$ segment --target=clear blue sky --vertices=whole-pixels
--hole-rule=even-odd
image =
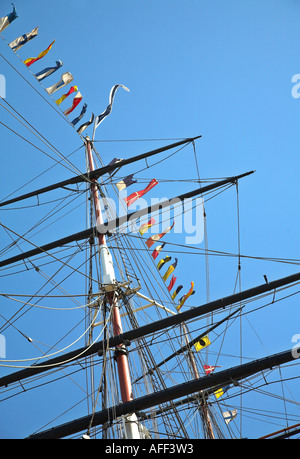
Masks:
[[[113,0],[107,1],[52,0],[47,6],[37,0],[15,1],[18,18],[2,34],[8,43],[39,25],[39,36],[18,51],[21,58],[35,57],[55,39],[55,44],[46,57],[29,68],[35,73],[61,59],[64,71],[70,71],[88,106],[86,121],[92,111],[98,115],[106,108],[111,87],[118,83],[128,86],[130,93],[118,89],[112,112],[96,131],[96,140],[111,139],[170,139],[203,135],[196,145],[201,178],[226,177],[255,169],[255,173],[239,183],[241,252],[250,256],[299,259],[299,146],[300,100],[292,97],[292,76],[300,72],[299,45],[299,26],[300,6],[297,0],[211,0],[154,0],[150,2]],[[83,144],[76,133],[1,57],[0,73],[6,78],[6,99],[62,152],[67,155]],[[299,308],[296,299],[291,299],[286,304],[282,302],[248,319],[243,336],[243,354],[252,358],[289,349],[293,335],[300,334]],[[0,125],[1,139],[1,170],[0,199],[27,183],[30,179],[52,165],[53,161]],[[236,195],[234,188],[207,204],[208,240],[210,249],[237,253]],[[294,273],[299,267],[288,264],[242,260],[242,287],[246,289],[264,282],[264,273],[271,280]],[[232,294],[234,288],[237,260],[217,259],[210,259],[210,299]],[[197,292],[190,304],[201,304],[205,299],[205,275],[204,260],[185,258],[182,254],[180,274],[187,284],[194,279]],[[124,143],[97,143],[97,148],[106,164],[115,156],[127,157],[149,150],[167,142]],[[154,171],[158,178],[196,178],[193,155],[181,154],[165,167],[164,163]],[[56,229],[37,236],[36,243],[44,243],[85,228],[85,211],[68,221],[60,222]],[[38,218],[33,209],[17,213],[1,210],[1,222],[17,232],[30,227]],[[4,42],[0,39],[0,53],[40,92],[40,85]],[[75,173],[60,166],[23,188],[24,192],[71,176]],[[12,424],[1,425],[0,436],[25,436],[38,426],[24,415],[12,434]],[[1,121],[34,142],[34,138],[1,107]],[[178,188],[172,184],[164,184],[161,189],[166,197],[195,188],[193,184],[183,184]],[[3,419],[11,413],[28,410],[20,398],[4,409]],[[78,169],[85,170],[83,149],[71,157]],[[7,340],[7,358],[16,358],[12,333]],[[11,11],[11,2],[0,0],[0,18]],[[0,291],[14,290],[14,285],[2,277]],[[59,71],[43,82],[44,86],[54,84],[63,72]],[[268,433],[253,426],[253,435]],[[230,366],[240,363],[230,359],[221,364]],[[72,96],[62,104],[62,109],[69,108]],[[80,112],[78,108],[69,116],[70,121]],[[44,91],[43,95],[53,107],[53,101]],[[1,237],[7,244],[8,238],[1,229]],[[67,90],[54,94],[55,99]]]

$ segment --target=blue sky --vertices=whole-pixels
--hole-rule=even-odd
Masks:
[[[47,7],[35,0],[15,0],[18,17],[1,35],[8,43],[39,25],[39,36],[18,51],[21,60],[36,56],[55,39],[53,48],[44,59],[32,65],[31,69],[34,73],[62,59],[64,71],[70,71],[88,106],[86,121],[92,112],[99,114],[106,108],[111,87],[119,83],[129,87],[130,93],[118,89],[112,112],[96,131],[97,148],[106,164],[115,156],[129,157],[173,141],[156,141],[117,143],[99,142],[105,139],[172,139],[203,135],[195,144],[201,178],[216,178],[236,175],[251,170],[257,172],[239,182],[241,253],[256,257],[277,257],[299,259],[299,138],[300,100],[292,97],[292,77],[300,72],[299,47],[299,25],[300,5],[296,0],[206,1],[202,0],[102,1],[54,1]],[[6,78],[6,99],[65,155],[80,147],[82,142],[72,127],[53,110],[53,101],[1,38],[0,53],[49,101],[50,105],[1,57],[0,73]],[[25,192],[77,174],[59,165],[26,187],[29,180],[54,164],[52,160],[1,125],[1,167],[0,200],[21,186]],[[293,335],[300,333],[298,302],[293,298],[248,320],[243,335],[245,356],[256,357],[289,349]],[[208,244],[211,249],[237,253],[237,237],[236,191],[232,188],[207,204]],[[264,273],[271,280],[291,274],[299,270],[296,265],[244,259],[242,263],[242,288],[246,289],[264,282]],[[231,294],[234,288],[237,260],[210,257],[210,295],[212,299]],[[190,304],[201,304],[206,298],[204,261],[182,255],[179,273],[186,285],[194,279],[197,292]],[[192,150],[184,151],[166,165],[162,163],[154,170],[157,178],[197,178]],[[85,214],[80,208],[70,219],[37,236],[36,243],[44,243],[85,228]],[[1,222],[17,232],[30,227],[38,218],[35,208],[13,212],[1,210]],[[158,192],[170,197],[194,188],[194,184],[163,183]],[[72,161],[81,171],[85,169],[83,149],[72,155]],[[13,129],[17,127],[15,120],[1,106],[1,121]],[[24,436],[36,428],[33,423],[26,428],[20,424],[14,434]],[[0,0],[0,17],[11,11],[11,2]],[[7,339],[7,353],[17,359],[11,333]],[[43,82],[44,86],[55,84],[62,72],[58,71]],[[2,277],[0,290],[13,289],[12,282]],[[18,133],[35,142],[22,125],[18,125]],[[1,437],[12,435],[10,426],[2,426]],[[20,290],[26,290],[26,281],[20,277]],[[70,106],[71,97],[61,105],[63,110]],[[70,121],[80,112],[78,107],[70,116]],[[1,231],[1,238],[7,243],[7,235]],[[228,366],[239,363],[229,359]],[[124,174],[133,170],[128,166]],[[59,98],[64,91],[55,93]],[[12,410],[8,403],[7,414]]]

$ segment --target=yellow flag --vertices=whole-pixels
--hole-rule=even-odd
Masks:
[[[217,399],[221,397],[223,394],[224,396],[224,392],[222,388],[221,388],[213,393],[215,394],[215,395]]]
[[[142,225],[141,226],[139,231],[142,236],[155,222],[156,222],[154,218],[152,218],[148,221],[149,222]]]
[[[197,352],[206,347],[210,345],[211,343],[208,337],[208,335],[206,335],[197,342],[194,345],[195,348]]]
[[[179,259],[175,258],[175,262],[170,266],[166,272],[163,277],[163,279],[165,282],[170,275],[175,269],[177,265],[178,260]]]
[[[194,282],[191,282],[191,287],[188,293],[186,294],[180,299],[180,303],[179,304],[176,308],[179,312],[181,308],[185,302],[189,297],[190,296],[195,293],[194,290]]]
[[[179,292],[183,287],[182,285],[178,286],[177,288],[172,295],[172,296],[173,301]]]
[[[72,86],[68,92],[69,93],[67,93],[63,95],[57,100],[56,99],[56,104],[59,105],[68,97],[71,93],[76,92],[78,91],[78,87],[76,86]]]
[[[220,390],[215,391],[214,393],[217,399],[224,395],[228,390],[230,387],[230,385],[228,385],[224,387],[219,389]]]
[[[24,64],[28,67],[45,56],[49,51],[52,47],[55,41],[55,39],[48,47],[47,49],[41,52],[38,56],[39,57],[33,58],[29,58],[24,61]]]
[[[166,256],[165,258],[160,260],[157,265],[157,268],[160,270],[164,264],[170,261],[171,259],[171,257],[170,256]]]

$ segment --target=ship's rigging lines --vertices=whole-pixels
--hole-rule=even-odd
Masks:
[[[223,309],[227,306],[237,303],[252,296],[255,296],[265,292],[272,291],[286,285],[294,283],[300,280],[300,272],[282,279],[258,286],[243,292],[238,293],[212,302],[186,311],[171,317],[166,318],[128,331],[120,335],[117,335],[110,339],[110,343],[113,347],[128,340],[131,341],[166,328],[171,327],[209,313],[219,309]],[[23,371],[22,370],[13,374],[0,378],[0,386],[4,386],[13,382],[44,371],[50,367],[59,366],[66,360],[70,361],[78,358],[97,353],[103,345],[103,342],[99,342],[90,346],[73,351],[59,358],[52,359],[46,364],[39,364],[31,367]]]
[[[66,369],[73,369],[74,366],[79,364],[81,368],[77,371],[79,371],[91,369],[93,372],[99,363],[99,359],[101,364],[102,362],[102,372],[99,384],[94,385],[94,381],[93,384],[92,389],[88,395],[92,397],[92,411],[88,419],[87,432],[89,433],[94,420],[96,419],[95,423],[99,422],[99,418],[101,423],[103,422],[108,423],[101,431],[104,435],[108,428],[112,428],[111,424],[115,421],[116,425],[117,426],[122,424],[123,420],[122,415],[120,418],[118,413],[124,414],[126,410],[124,406],[120,410],[119,399],[120,401],[120,396],[117,388],[115,393],[110,393],[110,397],[111,405],[115,407],[110,411],[109,416],[111,416],[108,420],[107,416],[108,410],[105,405],[105,402],[101,401],[102,405],[102,413],[106,413],[104,417],[96,411],[96,409],[99,405],[100,394],[106,392],[108,393],[107,383],[104,377],[104,368],[109,367],[111,381],[113,381],[115,377],[113,363],[114,361],[113,348],[118,345],[118,339],[110,338],[108,337],[112,335],[112,332],[107,330],[108,324],[108,318],[107,316],[102,319],[105,321],[106,325],[101,329],[99,334],[95,337],[90,334],[89,339],[84,348],[77,350],[67,357],[65,356],[61,359],[57,368],[56,369],[57,362],[53,364],[53,367],[51,362],[45,363],[45,365],[34,365],[35,368],[31,367],[27,368],[29,370],[33,370],[32,375],[28,376],[28,380],[24,382],[22,383],[21,373],[18,375],[14,382],[9,381],[9,376],[5,380],[5,377],[0,379],[2,384],[8,384],[8,388],[3,390],[10,392],[11,388],[18,388],[23,387],[23,383],[26,388],[27,384],[31,384],[37,381],[44,381],[44,375],[40,374],[35,374],[35,370],[38,368],[48,370],[47,373],[50,377],[58,371],[62,371],[61,364],[66,363]],[[164,370],[154,371],[155,365],[160,366],[155,363],[160,362],[164,357],[166,360],[166,353],[154,355],[152,351],[155,345],[162,344],[160,345],[165,346],[168,344],[170,349],[167,355],[171,355],[170,353],[172,350],[174,355],[178,350],[179,344],[183,339],[185,335],[179,327],[177,322],[175,321],[173,325],[169,327],[169,331],[164,332],[162,331],[158,332],[157,330],[151,338],[151,339],[147,336],[149,335],[139,334],[139,325],[138,325],[136,313],[134,312],[129,299],[134,297],[130,295],[128,296],[124,294],[122,300],[123,308],[126,309],[126,313],[124,315],[129,322],[129,330],[132,329],[133,335],[134,337],[128,352],[131,357],[135,353],[139,353],[140,358],[138,359],[142,363],[141,367],[135,368],[134,374],[139,375],[139,378],[135,380],[136,385],[134,388],[137,394],[140,389],[139,384],[139,380],[142,376],[145,380],[145,376],[152,376],[147,382],[148,386],[148,395],[150,400],[151,396],[154,399],[154,395],[162,388],[165,390],[169,391],[169,389],[165,383],[165,381],[171,382],[171,385],[176,384],[175,380],[176,376],[177,365],[182,365],[180,368],[180,372],[183,377],[186,378],[186,381],[190,380],[191,376],[189,372],[189,367],[182,367],[183,360],[178,359],[172,366],[173,373],[171,377],[168,372],[169,368],[164,368]],[[194,416],[199,413],[199,407],[203,408],[203,405],[206,401],[205,397],[199,397],[191,396],[189,400],[186,400],[184,406],[180,406],[183,402],[181,401],[177,403],[170,400],[165,402],[165,400],[161,401],[160,406],[152,410],[144,412],[139,413],[139,420],[151,419],[155,413],[157,415],[158,421],[151,432],[150,426],[149,429],[149,433],[155,432],[157,433],[161,428],[163,436],[167,434],[170,438],[181,438],[182,434],[178,433],[180,429],[187,438],[189,433],[185,430],[188,425],[194,420]],[[139,284],[139,276],[143,278],[143,283],[148,285],[154,287],[155,296],[153,294],[152,298],[157,296],[157,301],[161,301],[162,304],[167,304],[168,300],[160,300],[159,294],[157,294],[157,289],[162,289],[161,285],[157,286],[155,284],[151,277],[155,278],[158,274],[154,272],[155,270],[155,266],[152,262],[152,267],[148,260],[147,260],[149,272],[145,274],[141,272],[143,268],[136,254],[131,254],[132,250],[140,251],[144,250],[143,245],[144,239],[139,237],[139,243],[141,243],[141,248],[137,248],[132,242],[136,236],[132,234],[128,234],[125,236],[121,234],[116,233],[109,242],[110,249],[115,255],[118,266],[118,270],[123,280],[130,279],[135,285]],[[86,270],[85,274],[81,269],[83,265],[77,266],[77,268],[74,267],[74,264],[70,264],[68,261],[64,261],[62,257],[59,255],[59,251],[50,253],[51,248],[44,250],[45,249],[40,250],[40,246],[33,243],[25,237],[27,233],[20,235],[15,230],[14,234],[18,239],[13,240],[12,245],[6,247],[5,251],[12,248],[16,246],[20,249],[17,244],[21,240],[27,240],[28,243],[35,245],[36,250],[38,250],[40,254],[40,257],[35,259],[34,262],[28,261],[32,264],[31,269],[34,269],[41,274],[41,261],[45,258],[50,256],[54,262],[59,262],[61,265],[61,267],[69,269],[81,276],[83,275],[87,282],[90,282],[90,287],[91,289],[86,297],[87,297],[86,304],[75,307],[81,310],[81,308],[90,306],[94,303],[95,299],[95,293],[93,293],[93,287],[100,286],[102,281],[97,258],[97,254],[95,253],[91,257],[87,259],[85,263]],[[106,174],[110,172],[113,172],[114,168],[110,168],[102,164],[102,168],[99,168],[98,173],[102,170],[99,176],[89,174],[81,173],[74,164],[70,163],[70,162],[65,155],[61,156],[60,152],[56,148],[51,144],[43,136],[41,137],[39,132],[28,123],[28,121],[17,112],[10,106],[21,119],[17,120],[23,123],[21,124],[27,123],[30,127],[31,132],[33,133],[32,129],[35,130],[34,136],[36,134],[38,138],[53,151],[58,154],[58,155],[61,160],[59,161],[52,157],[56,161],[56,165],[61,164],[68,168],[74,171],[76,171],[80,174],[78,176],[71,178],[71,181],[65,181],[58,183],[59,187],[63,188],[67,188],[68,184],[73,183],[82,183],[85,185],[91,185],[93,178],[99,179],[102,181],[98,185],[99,189],[103,188],[107,185],[110,184],[114,186],[117,176],[110,177],[103,179],[101,174],[104,173]],[[206,257],[214,255],[223,256],[232,256],[237,257],[239,262],[244,258],[262,259],[271,261],[275,261],[285,263],[295,264],[299,264],[299,260],[273,258],[253,257],[240,254],[240,245],[238,244],[237,254],[230,253],[228,252],[214,251],[210,249],[206,246],[204,251],[196,250],[194,252],[190,251],[190,247],[182,245],[180,247],[187,249],[187,253],[193,254],[198,253],[204,254]],[[216,416],[216,412],[213,410],[215,405],[219,403],[216,401],[210,402],[209,411],[209,415],[219,437],[222,438],[223,434],[222,432],[218,430],[218,424]],[[85,333],[83,334],[88,334],[94,327],[97,316],[100,312],[100,307],[93,310],[90,307],[90,312],[89,325],[85,327]],[[239,317],[242,317],[246,312],[241,312],[244,308],[246,304],[253,300],[249,299],[238,299],[239,305],[238,309],[232,313],[230,309],[230,315],[224,319],[221,319],[220,322],[227,320],[231,315],[236,313],[240,313]],[[5,204],[16,202],[24,198],[28,197],[39,196],[41,189],[36,191],[39,193],[33,192],[27,194],[7,201],[0,204],[5,210]],[[264,284],[262,291],[268,292],[268,287],[271,292],[276,289],[276,294],[282,289],[275,283],[270,282],[270,286]],[[95,268],[96,273],[91,276],[91,270],[88,274],[87,264],[91,261],[95,261],[96,269]],[[175,145],[179,146],[181,145],[185,146],[185,143],[189,144],[192,143],[194,147],[194,140],[188,139],[180,139]],[[229,180],[229,185],[235,184],[237,185],[238,181],[242,176],[231,177],[231,179],[225,178],[219,182]],[[98,236],[94,226],[94,229],[90,223],[91,229],[89,233],[84,233],[85,238]],[[73,240],[77,243],[78,254],[82,248],[88,249],[89,242],[84,242],[79,246],[77,238]],[[38,358],[39,361],[41,357],[42,358],[47,358],[53,355],[66,349],[66,346],[52,353],[49,352]],[[204,181],[200,179],[199,172],[196,155],[195,155],[197,174],[198,172],[198,179],[195,179],[195,182],[203,185]],[[253,388],[252,386],[248,386],[251,377],[243,381],[241,387],[246,390],[248,388]],[[26,262],[30,256],[29,252],[28,254],[24,253],[24,259],[22,254],[19,258],[22,264]],[[190,319],[194,315],[185,314],[185,319],[183,319],[191,325],[195,319]],[[277,355],[273,357],[275,363],[281,365],[282,361],[281,359],[282,355]],[[73,301],[75,300],[76,295],[73,296],[66,291],[64,297]],[[295,276],[290,276],[289,280],[285,280],[288,282],[298,282],[299,277]],[[17,70],[16,68],[13,69],[17,72],[29,85],[45,99]],[[45,294],[39,298],[48,299],[51,297],[55,300],[55,295]],[[179,247],[179,245],[166,240],[168,247]],[[102,333],[107,334],[106,338],[99,343],[98,340]],[[24,301],[23,304],[32,307],[36,306],[39,307],[37,304],[35,305],[29,301],[28,302]],[[160,320],[166,320],[162,319],[161,310],[158,308],[156,312],[157,315]],[[226,313],[228,313],[228,308],[232,307],[230,301],[226,306],[222,306],[225,310]],[[42,192],[50,191],[50,189],[56,189],[57,183],[53,188],[49,187],[45,187]],[[214,384],[207,389],[212,392],[216,387],[220,386]],[[163,431],[163,423],[160,422],[162,416],[167,424]],[[201,365],[203,362],[202,358],[196,354],[198,360],[198,364]],[[173,418],[168,419],[165,413],[170,413],[172,410]],[[212,375],[212,380],[220,378],[217,372],[216,374]],[[2,227],[8,232],[13,231],[7,226],[3,225]],[[141,390],[137,403],[139,403],[139,400],[145,395]],[[191,305],[186,312],[190,312],[194,313],[194,309]],[[149,324],[143,326],[146,327],[151,325],[151,320],[153,320],[149,314]],[[199,388],[197,385],[197,389],[193,388],[191,393],[197,392],[198,394]],[[203,412],[200,410],[201,415],[202,417],[203,425],[205,425],[205,420],[203,416]],[[139,173],[146,169],[149,169],[148,164],[147,167],[139,170],[135,173]],[[9,299],[11,300],[20,301],[17,297],[14,299],[12,294]],[[158,164],[162,161],[168,159],[168,157],[159,161],[152,165],[153,166]],[[204,431],[203,434],[205,438],[209,433],[203,428]],[[131,158],[127,163],[123,163],[123,165],[130,164],[133,162]],[[184,418],[181,418],[181,413],[184,409],[188,411],[184,411]],[[73,190],[69,196],[72,197],[74,194],[77,190]],[[48,435],[48,433],[46,432],[42,432],[39,436]],[[137,268],[132,269],[132,264],[136,263]],[[287,358],[291,356],[287,356],[288,352],[286,352],[283,361]],[[87,353],[93,348],[92,356]],[[159,153],[159,150],[163,151],[164,147],[161,149],[153,150]],[[124,332],[128,340],[129,338],[128,332]],[[184,349],[184,351],[191,351],[190,347]],[[132,358],[130,365],[134,365],[134,359]],[[147,314],[145,311],[144,315],[144,319],[147,319]],[[120,343],[124,342],[124,337],[121,337]],[[87,188],[81,192],[86,194]],[[70,375],[64,375],[63,378],[70,377]],[[98,295],[101,288],[94,290],[94,292],[98,290]],[[20,359],[19,362],[25,361],[27,359]],[[44,383],[42,382],[36,386],[39,387]],[[3,266],[7,266],[9,264],[4,262]],[[13,270],[18,265],[13,264]],[[182,315],[174,313],[175,317]],[[152,401],[154,405],[156,405],[156,400]],[[85,356],[85,360],[83,363],[83,359],[80,358]],[[11,65],[4,57],[5,56],[0,55],[2,57]],[[141,371],[146,370],[147,375]],[[287,379],[289,378],[281,378],[281,381]],[[59,284],[58,284],[53,287],[58,288]],[[119,294],[121,294],[123,290],[119,290]],[[112,309],[108,310],[109,314],[111,313]],[[217,310],[214,314],[220,314]],[[193,327],[195,332],[197,331],[196,327]],[[54,347],[54,345],[50,345],[50,349]],[[259,295],[258,298],[261,298],[263,294]],[[49,435],[51,436],[54,432],[50,432]],[[4,292],[1,296],[5,297]],[[212,302],[207,301],[208,305]],[[240,406],[241,410],[245,407]],[[140,159],[146,159],[145,155],[144,157]],[[30,232],[36,226],[31,228]],[[73,248],[72,245],[67,248]],[[97,352],[99,357],[97,361]],[[78,190],[78,194],[82,191]],[[241,296],[234,298],[242,298]],[[279,301],[276,297],[275,301]],[[171,301],[170,304],[175,305]],[[73,371],[71,372],[74,373],[78,370]],[[200,377],[198,382],[200,385]],[[207,383],[207,379],[203,383]],[[45,384],[49,384],[48,380]],[[141,184],[143,179],[140,179]],[[143,409],[142,404],[140,409]],[[98,429],[97,433],[101,432]],[[274,302],[274,295],[273,297],[273,304]],[[76,308],[69,308],[74,310]],[[23,336],[28,338],[25,334]],[[268,361],[267,366],[270,364]],[[141,158],[144,155],[140,155]],[[67,164],[63,164],[64,161]],[[105,353],[103,350],[105,347]],[[183,383],[182,385],[179,387],[183,387]],[[285,400],[284,396],[282,400]],[[55,435],[59,435],[57,432]],[[48,101],[46,102],[51,105]],[[10,321],[7,322],[9,325]],[[202,328],[205,329],[204,325]],[[68,120],[66,121],[70,124]],[[120,165],[118,163],[118,168]],[[117,257],[117,252],[119,254]],[[27,373],[22,373],[23,375]],[[39,435],[37,433],[37,438]],[[68,242],[72,243],[73,241]],[[25,265],[27,270],[26,263]],[[138,271],[138,274],[135,272]],[[167,312],[167,309],[164,310]],[[181,420],[184,419],[184,422]],[[28,140],[24,138],[24,140]],[[6,297],[8,296],[6,293]],[[174,336],[172,335],[174,332]],[[203,380],[206,378],[202,378]],[[250,313],[251,311],[247,312]],[[68,164],[68,166],[65,165]],[[142,277],[145,276],[145,278]],[[277,287],[274,286],[277,285]],[[99,298],[99,296],[96,299]],[[220,315],[222,311],[221,310]],[[214,327],[214,325],[211,326]],[[183,349],[183,347],[180,348]],[[145,409],[148,410],[148,408]]]
[[[1,99],[4,103],[10,107],[18,116],[14,115],[3,103],[0,103],[0,106],[6,110],[30,132],[41,142],[60,158],[60,161],[58,160],[26,138],[8,126],[1,122],[1,124],[11,131],[13,132],[31,145],[53,160],[57,165],[61,165],[67,169],[73,172],[80,172],[76,166],[69,160],[67,156],[63,155],[51,142],[47,140],[45,136],[38,131],[28,120],[24,117],[5,99]]]
[[[137,161],[153,156],[170,149],[183,145],[185,146],[190,143],[198,137],[190,139],[185,139],[179,142],[174,143],[139,155],[135,157],[124,159],[115,164],[105,166],[97,169],[91,173],[87,173],[78,175],[49,186],[45,187],[15,198],[0,203],[1,208],[6,205],[25,199],[69,185],[78,183],[85,182],[91,183],[92,180],[96,178],[97,179],[105,174],[113,172],[114,170],[118,170],[119,168]],[[141,169],[139,172],[143,171],[145,169]]]
[[[136,411],[143,410],[159,403],[177,398],[192,393],[214,386],[214,388],[220,387],[229,381],[235,382],[248,376],[254,372],[261,371],[265,369],[285,363],[293,359],[290,350],[280,354],[257,360],[244,365],[215,373],[208,378],[205,377],[188,382],[148,396],[139,398],[116,406],[111,409],[101,411],[94,415],[94,425],[105,423],[108,418],[110,411],[114,410],[117,416],[121,416],[131,412],[132,410]],[[29,437],[30,438],[61,438],[86,429],[90,420],[90,415],[62,425]]]

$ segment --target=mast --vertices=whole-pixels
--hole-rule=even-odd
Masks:
[[[112,257],[106,243],[106,238],[104,234],[98,233],[99,254],[103,273],[103,286],[107,293],[107,299],[112,309],[112,313],[113,335],[117,336],[123,333],[122,325],[120,315],[117,295],[115,291],[116,281]],[[122,403],[133,401],[131,380],[130,375],[126,348],[123,343],[116,346],[115,357],[117,364]],[[125,437],[129,439],[140,439],[137,420],[135,413],[128,415],[125,419]],[[103,224],[98,189],[96,182],[96,178],[91,178],[91,183],[90,187],[91,191],[97,225]],[[95,170],[90,139],[86,137],[86,150],[89,167],[91,173]]]

